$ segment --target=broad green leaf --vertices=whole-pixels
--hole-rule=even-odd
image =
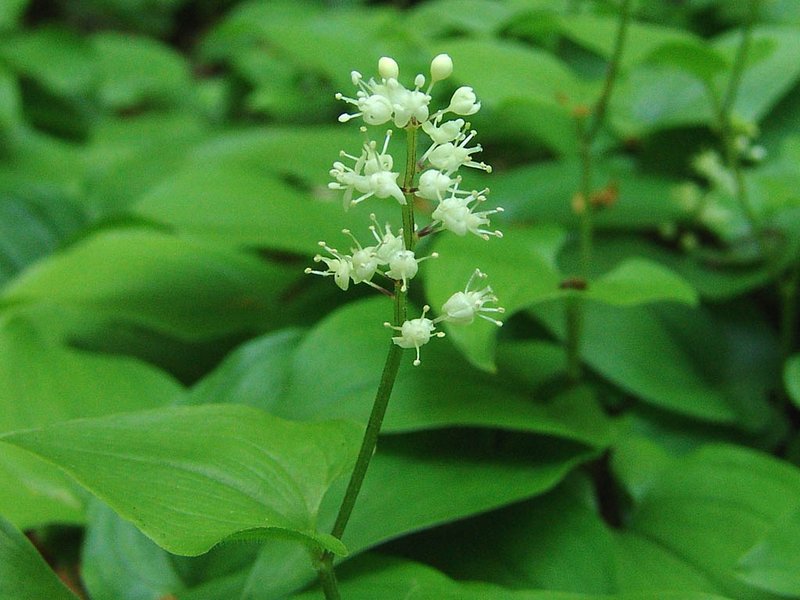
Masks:
[[[800,494],[800,469],[764,454],[736,446],[712,445],[676,460],[664,470],[638,503],[632,515],[631,529],[694,566],[716,582],[727,595],[739,598],[775,598],[767,593],[759,594],[743,583],[739,575],[741,557],[761,541],[764,535],[784,521],[789,513],[797,508],[797,499]],[[772,563],[779,571],[795,563],[787,575],[797,572],[796,553],[781,553],[783,564]],[[769,574],[757,571],[754,575],[761,587]]]
[[[4,131],[18,124],[21,117],[21,99],[17,80],[13,75],[4,65],[0,65],[0,131]]]
[[[93,50],[87,41],[68,30],[55,27],[45,27],[36,30],[16,33],[0,39],[0,58],[15,71],[32,79],[55,94],[69,96],[89,93],[96,81],[97,73]]]
[[[478,268],[487,274],[488,278],[474,285],[490,285],[500,300],[498,304],[506,309],[506,319],[518,311],[539,301],[557,296],[561,293],[558,287],[561,278],[555,266],[555,256],[565,239],[565,233],[560,229],[549,225],[530,228],[507,228],[503,238],[485,242],[473,236],[463,238],[448,236],[437,242],[436,248],[441,257],[428,263],[426,270],[426,291],[435,313],[454,292],[463,290],[472,273]],[[471,363],[487,371],[495,371],[494,354],[497,326],[477,318],[475,323],[468,326],[445,326],[448,335],[465,355]]]
[[[669,42],[654,49],[646,58],[647,63],[670,65],[692,74],[701,80],[710,84],[715,76],[721,72],[732,67],[726,59],[709,46],[693,40],[678,42]]]
[[[678,305],[657,305],[620,308],[587,301],[584,305],[584,324],[582,342],[582,355],[587,364],[625,390],[643,401],[691,417],[718,423],[734,424],[749,430],[757,431],[765,427],[770,418],[770,409],[766,402],[767,392],[773,384],[777,367],[776,343],[768,328],[750,307],[738,315],[713,314],[703,308],[691,309]],[[561,305],[552,302],[533,307],[532,313],[542,320],[550,330],[563,339],[564,333],[564,317]]]
[[[31,428],[79,417],[93,417],[111,413],[145,409],[166,405],[179,399],[183,392],[182,387],[166,373],[131,358],[103,355],[71,349],[46,340],[31,324],[21,319],[12,319],[0,323],[0,356],[4,357],[0,364],[0,432]]]
[[[800,408],[800,354],[796,354],[786,361],[784,369],[784,384],[791,400]]]
[[[473,87],[479,99],[494,107],[513,99],[534,98],[559,107],[558,98],[566,96],[572,103],[583,99],[583,86],[565,64],[551,54],[535,48],[511,41],[461,38],[447,43],[443,47],[452,58],[455,68],[453,77]],[[489,64],[493,65],[491,69],[485,68]]]
[[[20,531],[0,516],[0,596],[6,600],[29,600],[38,599],[59,600],[76,600],[77,596],[71,593],[60,581],[33,546]]]
[[[592,454],[578,450],[576,445],[536,436],[504,436],[500,445],[494,432],[466,430],[461,432],[429,432],[389,437],[379,443],[379,449],[371,464],[344,538],[351,555],[402,535],[484,512],[540,494],[553,487],[578,464],[591,458]],[[245,597],[255,600],[267,600],[298,589],[316,577],[300,550],[288,555],[285,547],[266,544],[253,570]],[[340,480],[337,493],[330,492],[322,509],[331,524],[346,482]],[[289,572],[296,578],[287,582]]]
[[[339,584],[343,597],[353,600],[371,600],[375,598],[402,598],[406,600],[725,600],[722,596],[690,592],[641,593],[613,595],[590,595],[551,590],[513,590],[500,586],[474,581],[456,581],[426,565],[378,554],[364,556],[342,568],[339,573]],[[317,589],[313,589],[293,596],[291,600],[314,600],[322,593]]]
[[[780,595],[793,596],[800,596],[800,504],[796,508],[779,519],[773,528],[740,558],[738,565],[738,575],[744,581],[754,586]]]
[[[522,146],[529,146],[534,139],[546,147],[562,156],[573,156],[577,154],[579,140],[575,132],[575,119],[565,107],[537,97],[520,97],[508,99],[498,106],[484,127],[480,129],[480,138],[497,142],[518,144]],[[504,202],[504,195],[495,195]],[[489,180],[494,182],[494,176]]]
[[[67,198],[56,196],[47,196],[25,199],[10,195],[0,194],[0,284],[4,283],[15,274],[38,259],[56,250],[63,245],[86,225],[87,216],[81,208]]]
[[[129,109],[145,103],[166,104],[180,104],[190,88],[191,82],[189,69],[183,58],[165,45],[148,38],[109,32],[92,35],[91,42],[98,58],[100,83],[98,89],[99,98],[106,107],[113,110]]]
[[[561,18],[560,23],[561,34],[608,60],[612,56],[619,28],[619,18],[585,14],[572,14]],[[623,66],[627,67],[641,62],[664,46],[695,42],[696,38],[686,31],[653,24],[633,21],[629,24],[621,60]]]
[[[665,267],[645,259],[637,258],[630,258],[617,265],[613,270],[592,281],[583,296],[589,299],[613,305],[628,306],[663,301],[671,301],[694,305],[698,302],[697,293],[687,282]]]
[[[85,499],[86,493],[69,477],[56,467],[25,451],[5,443],[0,443],[0,514],[20,529],[26,529],[51,523],[72,524],[80,524],[84,522]]]
[[[88,519],[88,523],[81,554],[81,579],[94,600],[159,600],[182,593],[185,587],[169,555],[130,523],[122,520],[108,507],[96,501],[91,504]]]
[[[206,126],[199,117],[185,112],[147,112],[135,116],[126,114],[124,118],[107,118],[93,129],[91,138],[85,148],[87,204],[94,214],[116,216],[141,196],[175,173],[184,163],[185,157],[206,135]]]
[[[601,448],[609,441],[609,423],[592,396],[566,394],[552,401],[538,402],[519,390],[505,374],[491,376],[469,368],[461,357],[449,347],[446,339],[436,339],[422,349],[422,365],[413,367],[411,352],[404,355],[384,424],[384,432],[401,432],[450,427],[492,427],[552,435]],[[346,418],[364,422],[368,417],[389,343],[390,333],[381,325],[392,308],[384,298],[376,298],[339,309],[310,332],[299,346],[292,360],[291,377],[286,395],[264,408],[286,418],[305,419]],[[546,369],[551,370],[552,354],[543,360]]]
[[[423,39],[446,37],[455,31],[472,35],[481,35],[496,33],[511,18],[515,15],[515,11],[506,3],[489,0],[435,0],[418,4],[405,16],[403,25],[408,27],[409,32],[419,35]]]
[[[197,339],[252,328],[268,319],[278,302],[277,293],[294,275],[285,269],[218,245],[180,238],[145,230],[108,230],[88,238],[64,252],[38,263],[11,282],[0,299],[4,303],[53,305],[81,309],[84,317],[128,321],[188,339]]]
[[[184,555],[200,555],[230,536],[258,539],[272,535],[295,537],[339,553],[347,552],[341,542],[315,529],[316,515],[320,501],[332,482],[350,468],[360,439],[359,426],[341,421],[312,424],[288,422],[247,406],[211,405],[196,407],[179,407],[59,423],[40,429],[6,435],[0,439],[26,449],[60,466],[79,482],[168,551]]]

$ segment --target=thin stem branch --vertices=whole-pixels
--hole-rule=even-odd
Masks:
[[[382,425],[399,368],[403,349],[390,341],[386,359],[373,405],[358,455],[331,533],[335,538],[342,539],[359,494],[371,460],[374,455]],[[407,161],[403,187],[406,203],[402,208],[403,236],[406,249],[413,250],[416,239],[414,224],[413,202],[414,196],[413,184],[416,171],[416,149],[417,127],[413,125],[406,129],[407,135]],[[320,581],[326,600],[336,600],[340,599],[333,564],[333,554],[327,551],[322,554],[319,562],[318,571]],[[407,292],[403,291],[402,282],[396,281],[394,288],[394,307],[393,322],[398,328],[406,320],[407,310]]]
[[[594,107],[588,116],[592,120],[587,124],[584,115],[576,116],[577,133],[579,145],[579,157],[581,164],[581,173],[576,208],[580,215],[579,243],[580,247],[580,273],[585,282],[591,274],[592,253],[594,233],[592,197],[592,146],[605,120],[608,107],[617,78],[631,16],[631,0],[623,0],[620,7],[620,19],[613,50],[607,68],[601,93]],[[565,309],[567,336],[566,343],[567,365],[567,375],[573,381],[577,381],[581,378],[580,341],[583,327],[583,300],[579,293],[567,299]]]
[[[741,38],[736,54],[727,86],[717,107],[720,136],[724,152],[727,167],[734,174],[736,199],[746,218],[754,235],[757,237],[758,229],[758,220],[749,200],[736,141],[735,123],[733,121],[733,109],[740,87],[744,70],[752,43],[752,33],[758,14],[760,0],[751,0],[747,17],[742,27]]]

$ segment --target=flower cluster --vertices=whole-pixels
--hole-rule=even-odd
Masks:
[[[490,216],[502,212],[501,207],[481,211],[489,190],[464,190],[458,170],[465,167],[491,172],[490,166],[474,158],[483,148],[472,142],[477,133],[463,117],[475,114],[482,107],[472,88],[467,86],[457,88],[444,108],[431,110],[432,86],[452,75],[453,63],[448,55],[440,54],[431,61],[429,84],[422,74],[416,75],[412,89],[399,82],[399,66],[392,58],[384,57],[378,61],[379,79],[366,79],[354,70],[350,77],[357,91],[353,98],[336,93],[336,98],[352,105],[356,111],[340,115],[339,122],[362,118],[365,140],[358,155],[342,151],[330,171],[329,188],[343,192],[344,210],[370,199],[393,199],[413,216],[413,198],[421,198],[435,204],[429,225],[414,232],[401,230],[395,235],[389,223],[381,227],[373,213],[370,230],[373,241],[364,246],[348,229],[342,231],[352,242],[349,253],[342,252],[322,241],[318,243],[323,252],[314,256],[314,262],[324,265],[324,269],[305,268],[306,273],[332,277],[339,288],[346,291],[351,284],[363,283],[392,296],[377,281],[383,278],[393,281],[395,293],[405,294],[422,261],[439,256],[435,252],[419,258],[414,249],[415,242],[425,235],[446,231],[462,236],[471,233],[483,239],[502,236],[501,232],[490,228]],[[463,291],[455,292],[442,306],[438,317],[428,318],[429,306],[425,305],[421,316],[398,325],[385,324],[400,333],[391,339],[399,347],[416,349],[415,365],[420,364],[419,349],[433,338],[445,335],[435,327],[443,322],[461,325],[472,323],[476,316],[498,325],[503,324],[491,315],[504,312],[501,307],[488,306],[498,301],[490,287],[471,289],[475,281],[487,277],[476,268]],[[430,138],[418,160],[411,160],[416,170],[402,177],[389,150],[394,130],[388,128],[381,142],[369,139],[367,126],[381,126],[386,124],[406,130],[415,136],[420,131]]]

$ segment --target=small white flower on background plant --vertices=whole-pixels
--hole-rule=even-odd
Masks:
[[[453,190],[452,195],[444,199],[432,213],[433,225],[440,225],[440,229],[448,230],[460,236],[472,233],[487,241],[490,236],[502,237],[502,233],[498,230],[491,230],[484,228],[490,224],[489,216],[504,211],[500,206],[490,210],[475,212],[475,208],[485,201],[484,193],[488,190],[480,192],[474,191],[466,196],[459,196],[457,190]]]

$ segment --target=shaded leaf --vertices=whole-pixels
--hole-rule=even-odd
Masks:
[[[76,600],[76,596],[66,589],[36,550],[23,534],[2,517],[0,517],[0,596],[7,600],[29,600],[43,598],[50,600]]]

